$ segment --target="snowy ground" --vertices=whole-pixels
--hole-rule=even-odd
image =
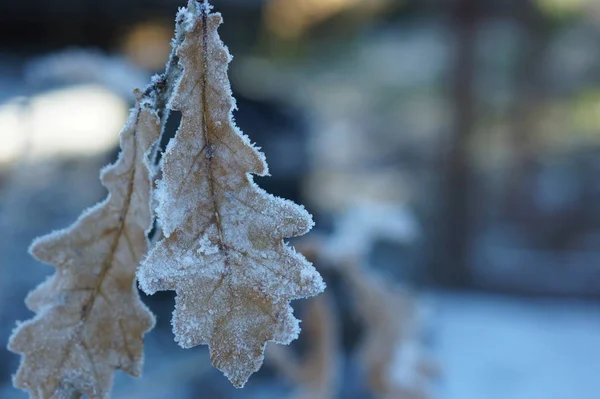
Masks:
[[[436,343],[435,352],[444,374],[439,391],[438,399],[588,399],[600,397],[600,381],[597,376],[600,369],[600,304],[594,304],[570,301],[548,301],[485,296],[440,294],[434,296],[439,307],[434,318],[433,332]]]

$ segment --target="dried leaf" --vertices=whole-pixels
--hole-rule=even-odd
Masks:
[[[76,398],[85,395],[91,398],[109,398],[115,369],[120,369],[133,376],[140,376],[143,359],[143,334],[154,326],[154,317],[141,301],[135,286],[135,269],[148,248],[146,235],[151,225],[149,166],[147,160],[150,148],[160,135],[160,123],[150,99],[138,95],[138,102],[121,134],[121,154],[117,162],[101,171],[101,180],[110,193],[106,200],[89,209],[70,227],[36,239],[30,247],[31,254],[41,261],[56,267],[56,272],[28,296],[26,303],[38,315],[17,327],[9,342],[9,349],[23,355],[22,363],[14,379],[14,385],[28,391],[33,398]]]
[[[353,262],[349,262],[339,269],[353,287],[353,293],[356,297],[356,307],[366,329],[359,355],[360,362],[365,371],[369,387],[378,398],[391,399],[426,399],[430,397],[427,391],[428,385],[435,375],[433,371],[436,367],[426,353],[420,340],[421,329],[417,305],[410,292],[385,280],[373,272],[359,266]]]
[[[288,379],[296,384],[298,388],[292,397],[296,399],[331,399],[338,396],[339,386],[339,367],[341,363],[341,336],[339,328],[337,311],[332,297],[325,293],[315,298],[311,298],[308,302],[305,310],[304,325],[304,331],[311,345],[304,351],[301,360],[297,357],[290,347],[275,345],[268,345],[266,360]]]
[[[203,344],[209,344],[213,364],[224,372],[236,387],[242,387],[250,376],[262,363],[265,344],[268,340],[287,344],[297,337],[300,328],[289,304],[289,300],[316,295],[325,288],[321,277],[307,260],[285,244],[282,238],[302,235],[312,227],[312,218],[303,208],[289,201],[271,196],[254,184],[250,174],[268,175],[264,157],[237,128],[232,119],[234,104],[227,75],[228,64],[231,58],[216,32],[221,20],[220,14],[209,14],[209,6],[192,0],[178,15],[178,31],[184,31],[185,39],[178,49],[178,56],[184,71],[171,107],[182,112],[182,123],[176,136],[169,144],[163,158],[163,177],[157,190],[158,202],[157,214],[165,236],[151,252],[138,271],[139,284],[145,292],[151,294],[159,290],[175,290],[177,294],[173,325],[176,341],[185,348]]]

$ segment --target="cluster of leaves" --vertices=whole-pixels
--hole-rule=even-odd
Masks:
[[[29,295],[25,303],[37,316],[19,325],[10,340],[9,349],[24,355],[14,383],[36,398],[73,397],[107,398],[110,394],[114,370],[120,369],[135,377],[141,374],[143,355],[143,335],[154,326],[154,317],[141,302],[136,287],[136,276],[143,291],[150,294],[160,290],[175,290],[177,294],[173,325],[176,341],[185,348],[208,343],[213,363],[238,387],[242,387],[253,372],[261,366],[266,342],[290,343],[300,331],[289,304],[290,300],[316,295],[324,289],[324,282],[311,264],[284,242],[284,238],[305,234],[313,225],[311,217],[300,205],[269,195],[253,183],[251,174],[268,175],[265,158],[233,123],[232,112],[235,107],[226,71],[231,57],[216,32],[222,16],[211,12],[209,4],[192,0],[178,14],[172,55],[165,74],[154,79],[144,93],[137,93],[137,103],[121,135],[121,153],[117,162],[103,170],[100,178],[109,191],[108,199],[88,210],[70,227],[35,240],[30,251],[38,259],[55,267],[57,272]],[[158,188],[152,193],[156,145],[170,109],[182,112],[181,126],[163,154]],[[164,237],[150,250],[147,238],[155,217]],[[157,203],[155,215],[149,204]]]

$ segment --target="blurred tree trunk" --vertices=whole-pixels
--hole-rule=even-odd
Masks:
[[[516,4],[515,13],[521,29],[521,47],[515,73],[514,88],[514,97],[510,116],[511,122],[510,144],[513,157],[509,166],[506,193],[505,213],[510,220],[535,223],[540,214],[535,204],[532,182],[536,176],[538,167],[536,135],[539,129],[539,121],[541,116],[543,95],[543,70],[550,37],[547,23],[539,10],[531,0],[525,0]]]
[[[475,131],[475,102],[476,42],[477,26],[480,15],[480,0],[455,0],[452,4],[452,23],[455,36],[455,59],[452,75],[452,84],[449,91],[449,102],[453,105],[454,119],[452,130],[443,149],[442,188],[442,208],[440,228],[441,245],[438,249],[433,276],[436,282],[449,286],[456,287],[468,285],[472,279],[469,264],[469,242],[471,238],[470,203],[470,184],[472,175],[469,148],[469,144]]]

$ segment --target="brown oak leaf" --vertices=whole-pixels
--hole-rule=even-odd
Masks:
[[[101,181],[109,192],[107,199],[84,212],[72,226],[36,239],[30,247],[30,253],[39,260],[56,267],[56,272],[29,295],[26,301],[29,308],[37,313],[34,318],[18,325],[9,342],[9,349],[23,355],[21,365],[14,379],[14,385],[28,391],[33,398],[78,398],[85,395],[92,399],[109,397],[115,369],[120,369],[133,376],[140,376],[143,359],[143,334],[154,326],[154,316],[140,300],[135,284],[135,269],[148,249],[147,234],[152,222],[152,215],[149,203],[151,189],[148,157],[152,146],[158,139],[161,129],[151,98],[137,93],[138,102],[121,134],[121,153],[118,160],[101,171]]]
[[[287,344],[297,337],[300,329],[289,304],[290,300],[316,295],[325,288],[320,276],[309,262],[285,243],[282,239],[303,234],[313,226],[312,218],[303,208],[289,201],[270,195],[254,184],[251,173],[262,176],[268,174],[265,158],[235,125],[232,119],[232,112],[235,106],[227,74],[230,55],[218,36],[217,29],[222,20],[219,13],[210,13],[210,6],[193,0],[178,14],[178,32],[183,31],[185,38],[176,52],[183,71],[171,108],[182,112],[182,123],[174,139],[169,143],[163,158],[163,176],[156,193],[158,200],[157,214],[164,236],[141,264],[138,274],[141,288],[149,295],[159,290],[175,290],[177,294],[172,324],[176,340],[183,348],[208,343],[213,364],[222,371],[236,387],[242,387],[250,376],[262,365],[264,349],[267,341]]]

